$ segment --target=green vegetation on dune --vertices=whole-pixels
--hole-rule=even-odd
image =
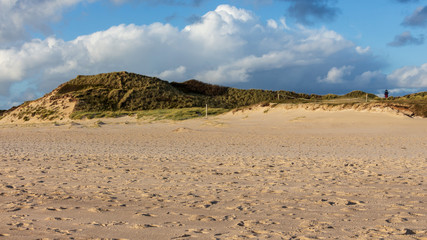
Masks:
[[[206,114],[206,108],[183,108],[179,109],[156,109],[152,110],[132,111],[114,111],[92,112],[87,112],[77,111],[71,114],[70,119],[82,119],[105,118],[113,118],[127,116],[135,116],[139,119],[158,120],[183,120],[200,117],[204,117]],[[218,108],[208,108],[208,116],[213,116],[224,113],[229,111],[228,109]]]
[[[366,96],[366,94],[368,94],[368,98],[370,99],[378,97],[377,96],[373,94],[367,93],[362,91],[356,90],[357,91],[353,91],[342,96],[340,97],[343,98],[365,98]]]
[[[273,101],[278,99],[309,99],[314,95],[300,94],[285,91],[249,90],[238,89],[208,84],[195,80],[191,80],[181,83],[171,83],[155,78],[137,74],[124,72],[116,72],[114,73],[102,74],[90,76],[80,76],[62,85],[58,89],[58,95],[70,94],[77,100],[76,111],[91,112],[114,111],[128,111],[181,108],[204,107],[207,103],[210,107],[228,109],[255,104],[264,101]]]
[[[140,111],[136,114],[138,118],[146,118],[156,120],[161,120],[165,119],[172,120],[184,120],[193,118],[202,117],[206,116],[205,108],[185,108],[181,109],[160,109],[154,110]],[[208,116],[213,116],[221,114],[229,111],[228,109],[218,108],[208,108]]]

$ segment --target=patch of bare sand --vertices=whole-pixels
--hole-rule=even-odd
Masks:
[[[224,115],[219,117],[178,122],[140,122],[126,119],[127,123],[102,121],[101,127],[93,127],[96,121],[52,126],[0,128],[0,232],[1,237],[17,239],[40,238],[73,238],[77,239],[100,238],[133,239],[240,239],[244,238],[301,239],[317,238],[336,239],[425,239],[427,235],[427,186],[427,119],[412,119],[381,113],[343,111],[339,112],[271,109],[261,109]]]

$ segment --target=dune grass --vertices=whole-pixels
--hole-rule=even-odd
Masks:
[[[201,117],[205,117],[205,108],[183,108],[179,109],[157,109],[153,110],[131,111],[112,111],[92,112],[88,112],[78,111],[71,114],[70,119],[83,119],[106,118],[114,118],[126,116],[135,116],[139,119],[147,119],[156,121],[159,120],[172,120],[177,121],[195,118]],[[215,116],[229,111],[228,109],[218,108],[208,108],[208,116]]]

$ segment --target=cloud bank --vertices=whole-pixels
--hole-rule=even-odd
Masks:
[[[288,27],[284,18],[263,22],[251,11],[228,5],[221,5],[203,15],[199,21],[180,29],[169,24],[155,23],[148,25],[118,25],[102,31],[80,36],[68,42],[51,36],[45,39],[34,39],[17,46],[0,49],[0,100],[4,99],[3,108],[37,95],[41,95],[79,74],[95,74],[122,70],[154,76],[171,81],[182,81],[194,78],[211,83],[246,88],[279,89],[310,93],[345,93],[352,90],[359,89],[372,92],[386,87],[391,88],[425,87],[425,66],[399,69],[388,77],[378,71],[385,63],[373,55],[368,46],[357,46],[336,32],[325,28],[307,28],[300,26],[294,29]],[[10,89],[20,85],[21,91],[16,95],[10,95]]]
[[[388,80],[396,84],[395,85],[395,86],[403,88],[414,88],[427,87],[427,63],[417,67],[419,66],[406,66],[402,68],[395,70],[394,72],[387,76]]]

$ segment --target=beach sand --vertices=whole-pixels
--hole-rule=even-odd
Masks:
[[[411,118],[384,113],[345,111],[328,111],[284,110],[279,107],[254,109],[214,117],[175,122],[168,121],[158,122],[141,121],[131,118],[92,120],[60,124],[44,124],[36,126],[0,126],[0,239],[210,239],[427,239],[427,119]]]

